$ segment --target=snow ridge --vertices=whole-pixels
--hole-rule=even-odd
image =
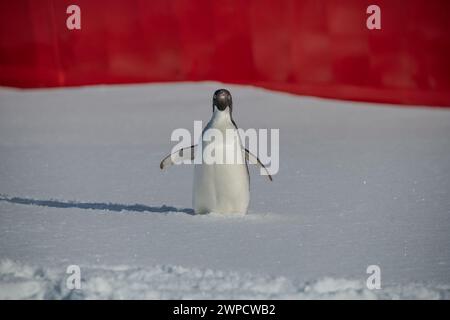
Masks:
[[[411,284],[404,286],[392,286],[377,290],[366,289],[364,281],[351,279],[337,279],[329,277],[306,283],[296,283],[284,277],[244,274],[233,272],[225,272],[208,269],[186,268],[181,266],[159,265],[146,268],[140,268],[123,266],[109,267],[82,267],[82,288],[77,290],[69,290],[66,286],[67,273],[24,264],[7,259],[0,262],[0,299],[450,299],[450,286],[433,286],[422,284]]]

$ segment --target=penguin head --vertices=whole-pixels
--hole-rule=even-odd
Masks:
[[[213,112],[215,107],[220,111],[224,111],[228,106],[231,114],[232,108],[232,98],[231,94],[228,90],[224,89],[218,89],[220,90],[216,90],[213,96]]]

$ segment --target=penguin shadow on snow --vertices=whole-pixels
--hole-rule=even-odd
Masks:
[[[139,204],[120,204],[112,203],[90,202],[64,201],[54,200],[42,200],[30,198],[16,197],[10,197],[6,195],[0,194],[0,202],[7,202],[9,203],[26,205],[47,207],[54,208],[73,208],[97,210],[119,212],[123,211],[161,213],[184,213],[190,215],[194,215],[193,209],[187,208],[178,208],[171,206],[161,205],[163,206],[151,206]]]

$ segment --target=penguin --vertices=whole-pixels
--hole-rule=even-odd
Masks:
[[[216,213],[225,214],[247,214],[250,198],[250,180],[248,164],[255,164],[264,169],[268,178],[272,182],[272,177],[260,160],[243,146],[238,132],[238,128],[232,116],[233,106],[231,93],[225,89],[219,89],[214,92],[212,102],[212,117],[202,132],[199,144],[181,149],[165,157],[160,164],[161,170],[184,159],[189,159],[193,160],[204,155],[204,150],[212,150],[218,154],[224,154],[232,149],[235,161],[231,163],[209,163],[205,161],[195,161],[192,201],[193,209],[196,214]],[[214,131],[221,133],[227,139],[223,141],[207,138],[208,134]],[[233,134],[228,135],[228,131]],[[201,148],[197,147],[201,144]]]

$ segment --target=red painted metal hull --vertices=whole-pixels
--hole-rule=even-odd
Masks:
[[[206,0],[15,0],[0,2],[0,85],[23,87],[75,86],[79,85],[145,82],[214,80],[254,85],[294,93],[352,100],[450,106],[450,0],[380,0],[376,1],[354,0],[240,0],[211,1]],[[372,3],[381,7],[382,30],[367,30],[366,25],[366,9]],[[72,3],[81,7],[81,30],[67,30],[66,25],[66,9]]]

